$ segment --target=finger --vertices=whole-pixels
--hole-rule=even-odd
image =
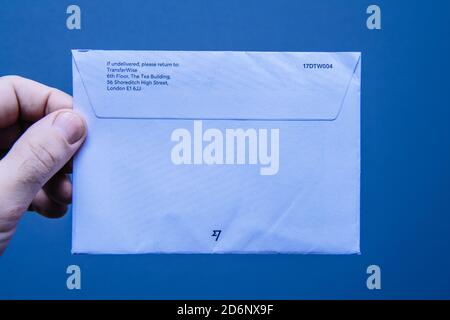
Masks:
[[[2,255],[7,246],[16,230],[17,221],[12,222],[10,221],[4,221],[0,220],[0,256]]]
[[[21,121],[20,124],[22,131],[23,132],[25,132],[29,127],[33,125],[34,122],[29,122]]]
[[[0,128],[0,149],[9,149],[20,136],[22,131],[21,126],[17,123],[14,124],[6,128]]]
[[[63,217],[67,210],[67,205],[58,203],[52,200],[46,193],[43,189],[38,191],[35,197],[32,201],[30,208],[31,210],[36,212],[46,217],[51,218],[58,218]]]
[[[55,174],[67,163],[81,145],[85,138],[86,134],[86,129],[84,121],[79,115],[72,111],[58,111],[47,116],[36,123],[27,130],[15,144],[7,155],[0,161],[0,189],[2,192],[0,195],[0,202],[7,201],[14,206],[25,208],[29,205],[36,194],[50,179]]]
[[[15,123],[20,119],[24,121],[34,122],[40,119],[54,111],[62,109],[72,109],[72,100],[71,96],[57,89],[49,87],[34,81],[17,76],[5,76],[0,78],[0,128],[4,128],[10,126]]]
[[[57,203],[62,204],[70,204],[72,200],[72,185],[68,177],[63,173],[59,172],[49,180],[43,188],[45,192],[50,198],[52,200]]]
[[[70,159],[68,163],[67,162],[61,170],[61,172],[68,174],[72,173],[73,171],[73,159]]]

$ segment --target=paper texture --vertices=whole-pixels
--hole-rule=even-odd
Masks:
[[[85,116],[88,124],[88,138],[74,160],[73,235],[72,253],[294,253],[350,254],[359,253],[360,131],[360,53],[232,52],[128,51],[73,50],[73,82],[74,108]]]

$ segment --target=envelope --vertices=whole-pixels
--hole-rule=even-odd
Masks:
[[[74,108],[86,118],[89,133],[86,141],[74,160],[72,253],[97,254],[172,253],[290,253],[313,254],[358,254],[360,250],[360,86],[361,54],[357,52],[249,52],[72,50]]]

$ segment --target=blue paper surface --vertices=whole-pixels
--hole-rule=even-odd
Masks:
[[[450,71],[448,60],[450,28],[448,17],[450,2],[443,0],[431,2],[418,0],[376,1],[382,11],[382,30],[368,30],[366,8],[375,2],[322,0],[310,1],[194,1],[109,1],[106,7],[104,2],[76,0],[82,11],[82,29],[70,31],[65,25],[67,2],[19,0],[2,2],[0,13],[0,73],[22,75],[72,93],[72,48],[85,48],[156,50],[313,51],[362,51],[361,170],[361,255],[342,256],[288,255],[170,255],[98,256],[71,254],[72,211],[63,220],[49,220],[33,214],[25,215],[10,246],[0,260],[0,298],[111,298],[208,299],[213,298],[280,299],[317,298],[335,299],[352,298],[450,298],[450,257],[447,253],[450,240],[450,203],[448,199],[450,175],[450,141],[447,75]],[[79,265],[82,271],[82,290],[67,290],[65,269],[72,264]],[[382,290],[368,290],[366,268],[373,264],[380,265],[382,273]]]

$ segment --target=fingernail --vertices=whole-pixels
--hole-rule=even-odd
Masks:
[[[57,115],[54,121],[53,125],[59,129],[62,133],[69,144],[73,144],[80,140],[84,136],[85,130],[85,126],[83,121],[80,116],[73,112],[62,112]]]

